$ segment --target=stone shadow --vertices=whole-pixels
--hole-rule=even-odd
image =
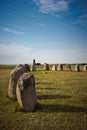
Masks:
[[[45,90],[57,90],[58,89],[59,91],[59,88],[55,88],[51,87],[53,88],[49,87],[45,87],[47,88],[35,88],[38,90],[42,90],[40,91]]]
[[[53,95],[37,95],[37,99],[41,100],[48,99],[62,99],[65,98],[63,99],[72,98],[70,95],[60,95],[57,94]]]
[[[79,107],[66,105],[56,104],[48,104],[50,105],[41,104],[40,106],[39,104],[38,111],[43,112],[50,112],[48,113],[55,112],[87,112],[87,108]]]
[[[37,82],[36,85],[39,84],[50,84],[48,85],[53,84],[55,83],[52,83],[48,82],[50,83],[44,82]]]

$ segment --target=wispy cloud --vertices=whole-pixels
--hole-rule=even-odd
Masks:
[[[27,48],[25,45],[17,44],[1,44],[0,42],[0,64],[15,64],[26,63],[30,64],[32,63],[32,59],[36,58],[36,62],[46,63],[44,62],[51,63],[87,63],[87,49],[75,50],[62,50],[50,49],[52,50],[48,49],[43,49],[39,50],[33,49],[27,46]]]
[[[27,62],[31,61],[32,56],[32,48],[31,48],[27,46],[27,47],[23,45],[15,43],[11,44],[7,44],[3,43],[5,44],[0,43],[0,63],[3,64],[10,64],[25,63],[29,63]],[[29,55],[30,53],[31,55],[31,56]]]
[[[87,28],[87,15],[81,15],[83,16],[79,16],[73,23],[74,24],[78,24],[83,26]]]
[[[69,6],[69,3],[73,1],[70,0],[33,0],[33,1],[39,8],[42,13],[46,13],[59,12],[68,10]]]
[[[16,30],[6,27],[2,27],[2,30],[6,32],[11,33],[18,35],[23,35],[25,33],[17,30]]]
[[[78,50],[80,49],[75,50],[71,49],[72,50],[59,50],[53,49],[49,50],[51,49],[43,50],[45,49],[37,51],[37,54],[35,51],[35,57],[34,55],[35,59],[36,59],[40,62],[45,63],[45,62],[50,63],[87,63],[87,57],[86,59],[87,56],[87,52],[86,54],[87,50],[87,49],[82,49]]]

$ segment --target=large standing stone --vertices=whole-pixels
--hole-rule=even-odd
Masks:
[[[71,67],[70,64],[66,64],[66,66],[67,70],[71,71]]]
[[[79,72],[80,70],[80,66],[77,64],[75,67],[75,71]]]
[[[22,65],[24,66],[25,70],[25,72],[30,71],[30,66],[27,64]]]
[[[19,67],[22,67],[24,72],[30,71],[30,66],[27,64],[18,64],[15,68],[15,69]]]
[[[36,68],[35,59],[33,59],[33,62],[31,66],[31,71],[36,71]]]
[[[43,67],[44,70],[49,70],[49,66],[46,62],[44,65],[44,69]]]
[[[18,65],[15,67],[15,70],[14,68],[10,75],[9,83],[8,88],[8,96],[14,99],[16,99],[16,87],[18,79],[20,76],[21,75],[25,72],[29,71],[28,70],[25,66],[26,65],[20,65],[22,64]]]
[[[61,64],[59,64],[57,70],[63,71],[63,65]]]
[[[84,71],[87,71],[87,65],[84,65]]]
[[[56,71],[57,69],[56,65],[53,65],[52,67],[52,71]]]
[[[22,109],[23,107],[24,111],[29,112],[35,111],[34,110],[37,104],[36,97],[35,85],[35,81],[34,76],[28,73],[24,73],[19,79],[17,85],[16,93],[17,95],[18,102],[20,105]]]

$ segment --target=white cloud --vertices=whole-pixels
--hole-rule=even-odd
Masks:
[[[78,24],[83,26],[87,28],[87,15],[81,15],[83,16],[79,16],[73,23],[74,24]]]
[[[43,49],[39,50],[33,49],[27,46],[19,44],[0,44],[0,64],[17,64],[24,63],[22,64],[26,63],[30,64],[32,63],[32,59],[36,59],[36,62],[45,63],[45,62],[50,63],[87,63],[87,49],[75,50],[61,50],[51,49],[53,50],[46,49],[48,50]]]
[[[69,6],[69,3],[72,1],[68,0],[33,0],[33,1],[39,8],[42,13],[48,13],[57,12],[64,11],[68,10]]]
[[[58,50],[55,49],[51,50],[41,50],[37,51],[36,56],[35,54],[35,59],[37,59],[37,60],[42,62],[43,63],[47,62],[48,63],[87,63],[87,49],[77,50]]]
[[[24,33],[20,31],[16,30],[6,27],[2,27],[2,30],[9,33],[13,33],[19,35],[23,35]]]
[[[19,44],[0,44],[0,63],[10,64],[23,63],[29,62],[31,61],[30,57],[31,58],[30,54],[32,51],[32,49],[30,47]]]

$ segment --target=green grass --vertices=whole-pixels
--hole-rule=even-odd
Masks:
[[[35,77],[35,82],[37,97],[38,105],[39,103],[37,110],[34,112],[29,113],[21,112],[16,112],[15,110],[17,109],[18,105],[17,101],[12,100],[9,98],[7,96],[8,85],[10,72],[11,72],[13,67],[11,65],[11,69],[10,67],[4,68],[2,67],[0,70],[0,130],[87,130],[87,72],[82,72],[66,71],[66,67],[64,71],[43,71],[41,67],[39,67],[37,71],[33,72],[31,72]],[[81,66],[81,71],[83,68],[83,66]],[[74,66],[72,66],[72,67],[74,71]]]

